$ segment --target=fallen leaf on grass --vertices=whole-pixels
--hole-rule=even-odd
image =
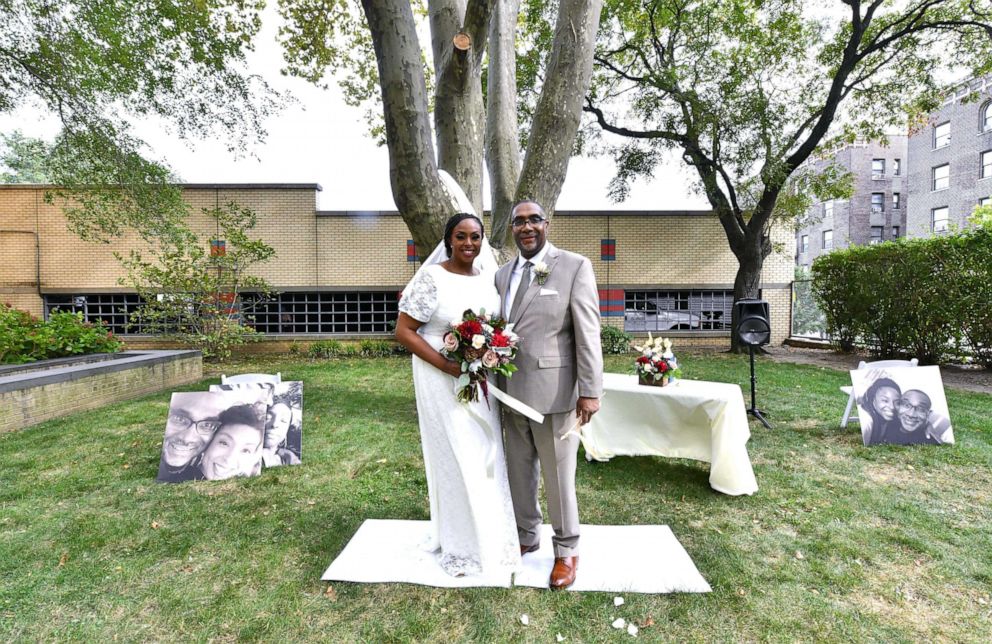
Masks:
[[[161,526],[160,525],[157,521],[153,521],[151,524],[151,528],[153,529],[157,529]]]
[[[337,601],[337,595],[336,591],[333,586],[329,585],[326,590],[324,594],[326,598],[333,602]]]
[[[797,550],[795,553],[795,558],[798,560],[804,560],[805,558],[802,552]]]
[[[58,567],[64,567],[67,562],[69,557],[69,553],[67,552],[63,552],[59,558]]]
[[[129,469],[130,467],[130,465],[126,463],[123,465],[123,469]]]
[[[642,628],[648,628],[654,626],[655,624],[653,617],[649,616],[640,624],[641,629]]]

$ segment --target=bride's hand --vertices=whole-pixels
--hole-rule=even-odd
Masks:
[[[459,362],[455,361],[445,358],[444,362],[442,366],[441,370],[455,378],[459,378],[461,375],[461,365]]]

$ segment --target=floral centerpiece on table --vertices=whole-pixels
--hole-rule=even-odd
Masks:
[[[676,359],[672,351],[672,341],[667,338],[658,337],[653,339],[649,333],[648,342],[642,346],[634,345],[634,349],[642,353],[635,361],[635,368],[640,384],[659,386],[664,386],[682,375]]]
[[[443,338],[442,354],[461,363],[462,374],[457,383],[457,399],[462,402],[478,401],[480,389],[488,405],[488,388],[487,383],[489,372],[510,377],[517,369],[512,363],[517,351],[518,336],[512,331],[512,326],[504,318],[487,314],[483,308],[477,313],[469,309],[463,313],[462,319],[451,323],[450,330]]]

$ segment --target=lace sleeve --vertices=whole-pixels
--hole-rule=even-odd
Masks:
[[[436,309],[438,304],[438,298],[436,285],[429,271],[420,272],[405,290],[399,303],[399,311],[404,313],[417,320],[424,323],[428,322]]]

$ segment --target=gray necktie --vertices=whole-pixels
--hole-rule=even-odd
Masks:
[[[532,262],[528,261],[523,265],[523,270],[514,299],[511,306],[510,313],[511,315],[519,310],[518,308],[521,304],[523,300],[524,294],[530,285],[530,282]]]

